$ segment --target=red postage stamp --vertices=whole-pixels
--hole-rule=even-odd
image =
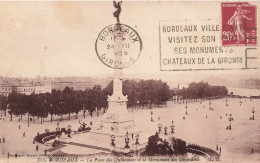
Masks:
[[[256,10],[256,6],[252,5],[248,3],[235,3],[231,2],[233,3],[223,3],[221,4],[222,14],[222,44],[223,46],[244,45],[256,46],[257,44],[257,33]]]

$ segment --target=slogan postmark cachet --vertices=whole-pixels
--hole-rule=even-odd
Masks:
[[[243,45],[247,45],[256,46],[257,44],[257,33],[256,10],[256,6],[253,5],[249,3],[237,3],[231,2],[233,3],[222,3],[221,5],[222,17],[222,45],[224,46]]]
[[[110,25],[103,29],[99,34],[95,44],[95,48],[97,55],[102,62],[107,66],[111,68],[118,69],[126,68],[127,67],[133,64],[139,58],[142,48],[142,41],[139,35],[134,29],[127,25],[116,23],[118,24],[112,25]]]
[[[189,17],[189,19],[179,19],[163,20],[159,22],[159,40],[160,62],[160,71],[190,71],[213,70],[228,70],[251,69],[258,69],[257,44],[257,25],[256,6],[249,3],[218,3],[219,14],[213,18],[209,17]]]

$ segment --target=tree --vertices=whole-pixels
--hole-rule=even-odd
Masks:
[[[51,115],[51,124],[53,120],[53,116],[55,113],[55,108],[53,104],[55,103],[53,102],[55,97],[55,95],[49,93],[45,93],[47,94],[44,94],[44,99],[46,100],[45,102],[46,112]]]
[[[190,83],[188,88],[185,89],[185,88],[180,91],[179,94],[185,99],[191,99],[204,98],[215,97],[226,96],[228,93],[228,91],[226,87],[224,86],[212,86],[207,83],[201,82],[198,83],[194,82],[192,83]]]
[[[63,109],[63,113],[65,114],[69,114],[68,118],[69,118],[70,121],[70,114],[72,113],[74,105],[76,102],[75,96],[74,93],[73,88],[66,87],[62,92],[62,96],[60,97],[62,97]]]
[[[10,114],[10,121],[12,121],[12,117],[15,112],[16,112],[18,100],[17,97],[17,93],[11,93],[8,98],[8,103],[7,108],[9,109],[8,113]]]
[[[2,109],[5,113],[5,117],[6,116],[7,106],[8,102],[7,104],[7,98],[4,96],[0,96],[0,105],[1,111]]]

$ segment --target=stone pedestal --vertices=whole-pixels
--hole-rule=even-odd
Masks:
[[[141,131],[138,131],[138,130],[135,126],[133,118],[128,114],[127,105],[127,100],[128,102],[127,96],[123,95],[122,86],[122,80],[123,76],[122,73],[122,69],[119,68],[114,70],[113,85],[113,94],[110,96],[108,96],[108,110],[106,114],[104,116],[98,128],[91,131],[92,133],[112,136],[113,135],[117,141],[118,142],[123,142],[116,145],[119,147],[123,149],[125,145],[124,140],[125,142],[125,137],[131,136],[131,137],[137,134],[141,135],[140,134]],[[123,58],[122,58],[125,53],[123,53],[125,50],[123,45],[124,35],[128,33],[127,32],[123,32],[119,30],[115,30],[113,34],[114,42],[114,60],[118,62],[118,63],[123,62]],[[116,24],[118,25],[119,28],[120,24]]]

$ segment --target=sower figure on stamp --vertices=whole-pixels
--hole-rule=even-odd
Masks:
[[[117,2],[114,0],[113,2],[114,6],[117,10],[113,13],[114,17],[118,18],[117,19],[117,23],[119,23],[120,19],[119,21],[119,16],[121,12],[121,7],[122,1],[118,2]]]
[[[246,37],[245,34],[248,35],[250,34],[246,32],[245,33],[245,29],[243,29],[242,23],[243,19],[250,20],[252,20],[252,18],[247,17],[246,14],[248,14],[250,11],[242,9],[241,5],[238,5],[237,9],[233,15],[228,22],[229,25],[233,25],[234,27],[237,39],[237,42],[240,42],[240,37],[242,37],[242,39],[246,41],[245,38]],[[240,105],[241,107],[241,104]]]

